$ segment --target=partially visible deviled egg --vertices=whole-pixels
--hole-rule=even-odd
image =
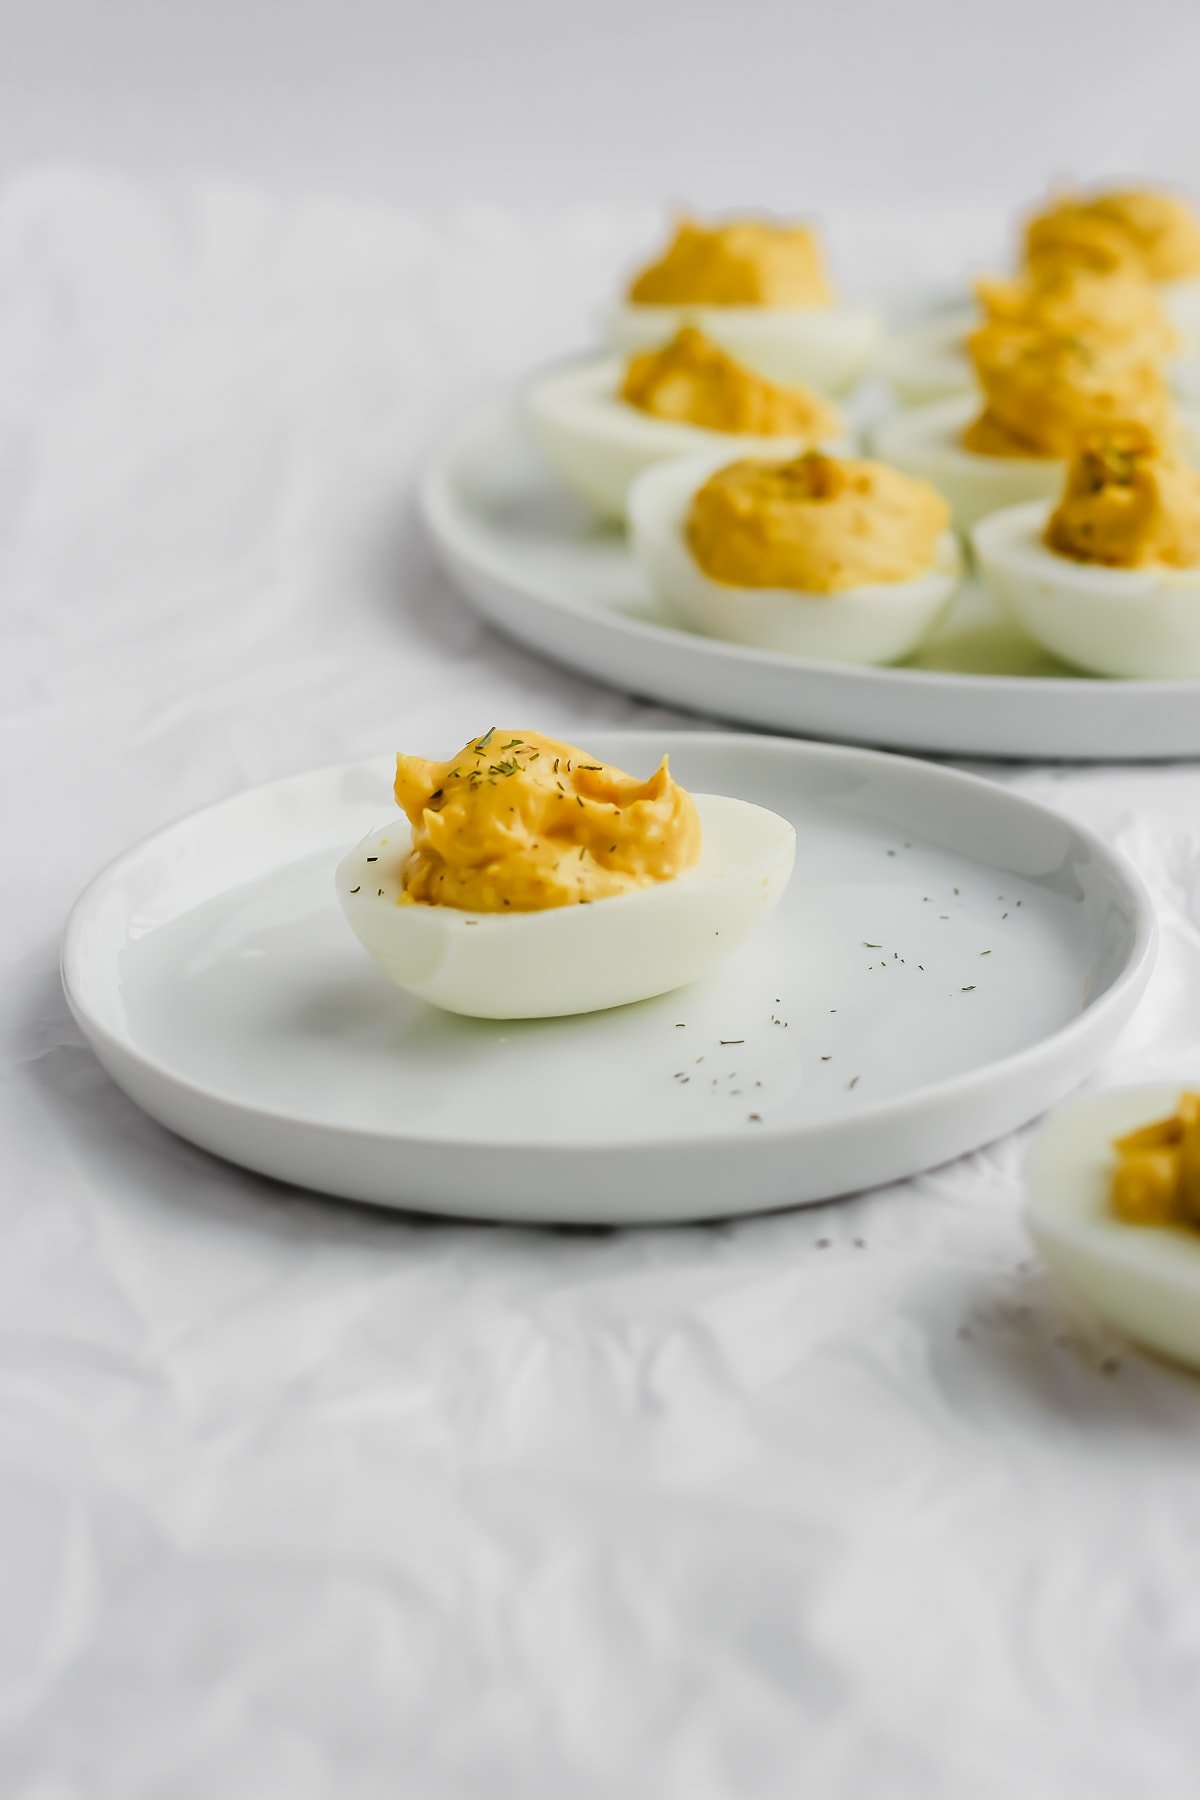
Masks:
[[[634,277],[625,301],[609,315],[608,332],[617,350],[627,353],[664,344],[684,325],[693,325],[746,364],[777,381],[802,383],[832,394],[846,390],[864,373],[877,351],[881,325],[874,311],[837,302],[828,283],[818,239],[805,225],[741,217],[712,225],[683,218],[663,254]]]
[[[626,366],[614,358],[561,370],[537,383],[529,397],[529,419],[546,455],[573,492],[607,517],[624,518],[629,487],[644,469],[669,459],[725,448],[726,455],[788,453],[819,443],[838,448],[843,423],[833,405],[800,387],[779,385],[747,368],[694,328],[685,327],[663,348],[637,354]]]
[[[1028,263],[1022,273],[1008,279],[981,278],[974,283],[975,315],[965,308],[943,309],[894,328],[886,339],[879,370],[905,405],[915,405],[973,391],[976,381],[969,345],[974,328],[989,325],[1136,349],[1143,358],[1174,359],[1183,351],[1180,335],[1163,304],[1161,292],[1130,255],[1094,250],[1091,255],[1041,256]]]
[[[1038,261],[1021,275],[1006,280],[982,278],[973,285],[978,314],[959,308],[940,312],[894,329],[885,344],[879,368],[904,404],[912,405],[974,391],[975,375],[970,349],[972,331],[983,324],[1136,349],[1143,357],[1168,358],[1180,351],[1180,340],[1156,289],[1136,265],[1126,259],[1103,269],[1081,261]]]
[[[1179,195],[1156,189],[1117,189],[1062,196],[1027,222],[1023,249],[1028,266],[1049,263],[1084,263],[1106,272],[1123,264],[1134,267],[1155,285],[1164,305],[1193,348],[1200,333],[1200,219],[1189,202]]]
[[[673,620],[692,630],[749,646],[835,662],[886,663],[910,655],[941,615],[960,577],[961,557],[945,502],[929,485],[873,463],[810,452],[790,461],[747,460],[715,468],[710,461],[674,463],[649,471],[634,485],[630,505],[631,546],[636,559]]]
[[[673,781],[666,760],[644,781],[601,763],[581,750],[527,731],[492,729],[445,763],[399,755],[394,788],[401,815],[363,840],[338,866],[336,887],[348,920],[365,947],[397,985],[442,1010],[491,1019],[548,1017],[607,1009],[667,992],[703,976],[742,944],[775,907],[791,874],[796,836],[791,823],[756,805],[725,796],[688,794]]]
[[[1028,1229],[1051,1270],[1101,1315],[1137,1342],[1172,1359],[1200,1367],[1200,1094],[1160,1086],[1092,1094],[1058,1108],[1042,1127],[1026,1163]]]
[[[1184,421],[1174,413],[1160,361],[1137,343],[1113,343],[999,323],[985,325],[971,336],[970,349],[983,400],[956,398],[896,414],[876,427],[872,447],[882,460],[933,483],[949,500],[957,525],[965,529],[992,511],[1037,499],[1051,499],[1060,489],[1072,449],[1091,433],[1123,421],[1135,421],[1166,440],[1185,431]]]
[[[877,370],[905,407],[919,406],[972,392],[975,380],[966,344],[977,318],[967,307],[946,308],[893,325],[884,336]]]
[[[1062,497],[1054,508],[1040,502],[1000,511],[976,525],[972,538],[982,577],[1029,637],[1068,663],[1100,676],[1162,678],[1200,676],[1200,473],[1138,428],[1125,426],[1084,446],[1071,463]]]

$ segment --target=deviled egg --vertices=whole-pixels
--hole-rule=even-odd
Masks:
[[[752,647],[837,662],[882,663],[902,659],[914,650],[943,612],[961,575],[961,555],[944,500],[929,485],[873,463],[808,452],[793,460],[746,460],[715,468],[709,460],[678,462],[647,471],[634,486],[630,503],[631,548],[669,616],[688,629]]]
[[[1183,418],[1175,414],[1159,360],[1135,344],[1120,344],[998,323],[985,325],[971,336],[970,349],[984,404],[964,396],[903,412],[881,423],[873,435],[873,450],[883,461],[934,484],[949,500],[956,523],[965,530],[992,511],[1037,499],[1049,500],[1059,491],[1072,448],[1091,432],[1121,421],[1136,421],[1165,439],[1185,429]]]
[[[572,491],[606,517],[623,519],[631,484],[644,469],[666,460],[727,447],[726,453],[761,454],[796,452],[814,444],[839,447],[843,421],[830,403],[800,387],[779,385],[747,368],[693,327],[685,327],[661,349],[642,352],[625,364],[614,358],[561,370],[538,382],[528,398],[529,419],[544,452]]]
[[[964,308],[946,309],[895,329],[886,341],[879,368],[903,403],[910,406],[974,391],[975,373],[970,350],[973,329],[986,324],[1119,346],[1135,347],[1148,357],[1171,358],[1180,348],[1179,334],[1171,322],[1154,287],[1137,266],[1125,259],[1104,270],[1083,262],[1038,262],[1019,276],[1007,280],[983,278],[973,284],[978,314]]]
[[[1039,1133],[1026,1163],[1028,1229],[1051,1270],[1100,1314],[1136,1341],[1168,1357],[1200,1367],[1200,1094],[1159,1086],[1088,1095],[1055,1110]]]
[[[877,369],[904,407],[920,406],[973,392],[974,376],[966,345],[977,318],[968,307],[956,306],[895,324],[885,333]]]
[[[1061,196],[1027,222],[1023,249],[1027,263],[1084,261],[1107,270],[1122,263],[1136,267],[1155,285],[1165,306],[1193,350],[1200,331],[1200,219],[1189,202],[1179,195],[1156,189],[1116,189]]]
[[[978,565],[985,582],[1028,636],[1064,661],[1098,675],[1155,679],[1200,675],[1200,473],[1135,427],[1124,427],[1086,444],[1071,462],[1062,496],[1053,508],[1042,501],[1000,511],[977,524],[972,535]]]
[[[796,844],[792,824],[766,809],[727,796],[687,794],[672,778],[666,760],[644,781],[537,733],[495,729],[472,741],[446,763],[398,755],[394,793],[402,814],[363,840],[337,867],[337,890],[347,918],[363,945],[399,987],[442,1010],[485,1018],[538,1018],[602,1010],[659,995],[699,978],[742,945],[778,902],[790,877]]]
[[[832,394],[846,390],[865,372],[877,349],[881,325],[874,311],[837,302],[829,285],[818,240],[807,226],[750,218],[707,224],[682,218],[663,254],[636,274],[624,302],[610,314],[607,330],[616,349],[626,353],[663,344],[685,325],[694,325],[744,363],[777,381],[802,383]]]

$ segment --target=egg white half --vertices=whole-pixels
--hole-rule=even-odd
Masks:
[[[1108,1091],[1069,1102],[1050,1115],[1035,1140],[1026,1163],[1026,1224],[1046,1263],[1061,1282],[1132,1339],[1169,1358],[1200,1368],[1200,1232],[1126,1224],[1111,1211],[1112,1138],[1173,1112],[1183,1084]]]
[[[554,372],[536,383],[529,392],[527,407],[530,424],[545,454],[574,493],[606,518],[625,519],[629,489],[646,468],[682,456],[712,453],[730,461],[745,456],[790,456],[814,445],[812,439],[727,433],[658,418],[619,398],[625,364],[624,359],[610,358]],[[820,447],[836,453],[850,449],[850,439],[841,436],[822,441]]]
[[[918,406],[975,390],[974,372],[963,343],[979,318],[970,308],[956,308],[892,327],[886,334],[880,354],[878,372],[888,383],[903,406]]]
[[[692,499],[706,477],[723,464],[706,459],[672,463],[646,472],[635,485],[630,498],[630,539],[632,552],[671,619],[687,629],[748,646],[833,662],[877,664],[896,661],[912,653],[942,615],[961,576],[961,547],[951,531],[942,535],[930,570],[907,581],[867,585],[828,595],[788,589],[743,588],[714,580],[699,567],[687,543],[684,529]]]
[[[613,309],[606,320],[606,336],[618,351],[626,354],[663,345],[685,326],[694,326],[733,356],[772,380],[808,386],[828,394],[844,392],[865,373],[877,354],[881,333],[881,317],[871,308],[838,304],[828,307],[649,305],[626,302]]]
[[[949,501],[956,525],[965,531],[989,513],[1032,500],[1057,497],[1065,479],[1066,461],[1052,458],[996,457],[963,449],[959,439],[964,428],[981,410],[978,395],[966,394],[897,413],[877,424],[871,438],[873,454],[901,471],[930,481]]]
[[[1200,676],[1200,569],[1122,568],[1079,562],[1050,550],[1042,540],[1053,505],[1037,502],[995,513],[974,526],[972,540],[980,573],[998,601],[1029,637],[1066,662],[1096,675],[1149,679]]]
[[[673,880],[594,902],[533,912],[478,913],[422,904],[398,904],[411,830],[403,816],[368,836],[339,863],[335,883],[346,917],[364,946],[398,987],[443,1010],[475,1017],[503,1019],[550,1017],[602,1010],[663,994],[700,978],[741,946],[774,909],[791,877],[796,835],[789,821],[763,808],[731,797],[695,794],[703,836],[700,863]]]

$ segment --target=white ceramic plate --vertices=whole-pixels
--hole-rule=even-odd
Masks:
[[[1147,759],[1200,756],[1200,682],[1185,680],[1108,681],[1071,672],[1024,639],[974,583],[967,586],[942,626],[914,661],[902,667],[877,669],[818,662],[693,635],[667,623],[616,531],[593,518],[558,482],[529,439],[516,402],[509,401],[473,416],[434,460],[422,486],[422,509],[437,552],[455,583],[486,617],[537,652],[625,690],[763,729],[946,754],[1010,758]]]
[[[79,899],[66,932],[62,970],[70,1006],[107,1069],[143,1108],[172,1129],[225,1157],[293,1183],[382,1204],[528,1220],[635,1222],[711,1216],[812,1201],[893,1179],[968,1150],[1032,1117],[1083,1078],[1129,1017],[1150,971],[1154,931],[1149,900],[1133,872],[1097,838],[991,783],[907,759],[774,739],[703,734],[623,733],[590,737],[587,748],[630,769],[649,768],[665,749],[685,786],[739,795],[791,818],[799,834],[796,874],[776,915],[715,977],[661,999],[581,1018],[513,1024],[472,1021],[433,1011],[396,990],[357,945],[333,895],[338,856],[390,813],[390,759],[327,768],[250,791],[182,821],[119,858]]]

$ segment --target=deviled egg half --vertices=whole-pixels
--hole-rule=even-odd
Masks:
[[[934,484],[949,502],[957,525],[965,531],[990,512],[1037,499],[1049,500],[1059,492],[1073,447],[1090,433],[1124,421],[1138,422],[1160,436],[1188,435],[1188,421],[1174,412],[1160,360],[1137,343],[1108,343],[1027,327],[988,323],[972,335],[969,347],[984,401],[963,396],[898,413],[881,423],[873,435],[873,450],[883,461]]]
[[[1056,1109],[1042,1127],[1026,1162],[1027,1227],[1051,1271],[1100,1315],[1137,1342],[1169,1358],[1200,1368],[1200,1093],[1158,1086],[1091,1094]]]
[[[978,567],[988,587],[1028,636],[1067,663],[1097,675],[1150,679],[1200,676],[1200,473],[1141,429],[1127,425],[1086,444],[1071,463],[1061,498],[1053,507],[1042,501],[1000,511],[977,524],[972,535]]]
[[[638,480],[630,499],[632,552],[670,618],[690,630],[760,649],[837,662],[887,663],[910,655],[941,615],[961,574],[961,554],[944,501],[930,485],[871,462],[808,452],[792,460],[747,460],[716,466],[709,460],[678,462],[648,471]]]
[[[1101,267],[1085,261],[1044,259],[1011,279],[980,279],[973,285],[977,312],[964,308],[946,309],[895,328],[886,341],[879,368],[903,404],[916,405],[973,392],[976,379],[970,346],[973,332],[982,324],[1038,332],[1053,337],[1072,337],[1095,343],[1136,348],[1146,355],[1164,359],[1176,356],[1181,342],[1154,286],[1134,263],[1119,259]]]
[[[971,332],[978,320],[969,307],[954,305],[922,316],[897,322],[886,330],[879,356],[878,371],[904,407],[920,406],[973,392],[974,376],[966,345]]]
[[[617,350],[626,353],[662,345],[685,325],[695,326],[741,361],[777,381],[803,383],[828,393],[840,393],[854,384],[874,360],[880,336],[880,320],[874,310],[837,302],[827,279],[820,244],[810,227],[747,217],[709,224],[682,218],[663,253],[634,277],[625,300],[608,315],[608,335]]]
[[[359,940],[398,987],[443,1010],[488,1019],[542,1018],[601,1010],[656,996],[698,979],[741,946],[775,906],[788,883],[794,861],[795,833],[790,822],[756,805],[721,795],[690,795],[672,779],[666,760],[644,781],[534,732],[492,729],[445,763],[398,755],[394,792],[402,814],[363,840],[338,866],[336,881],[340,901]]]
[[[1157,189],[1113,189],[1061,195],[1026,223],[1023,255],[1030,266],[1047,261],[1086,263],[1106,269],[1118,264],[1134,267],[1153,283],[1160,299],[1183,336],[1185,352],[1193,355],[1200,341],[1200,221],[1193,206],[1180,195]]]
[[[662,348],[643,352],[629,360],[607,359],[561,370],[539,381],[529,395],[528,416],[545,455],[575,494],[607,518],[624,519],[631,484],[647,467],[682,456],[713,452],[724,445],[726,455],[786,453],[819,444],[842,448],[842,419],[830,403],[800,387],[779,385],[747,368],[696,329],[686,326]]]

